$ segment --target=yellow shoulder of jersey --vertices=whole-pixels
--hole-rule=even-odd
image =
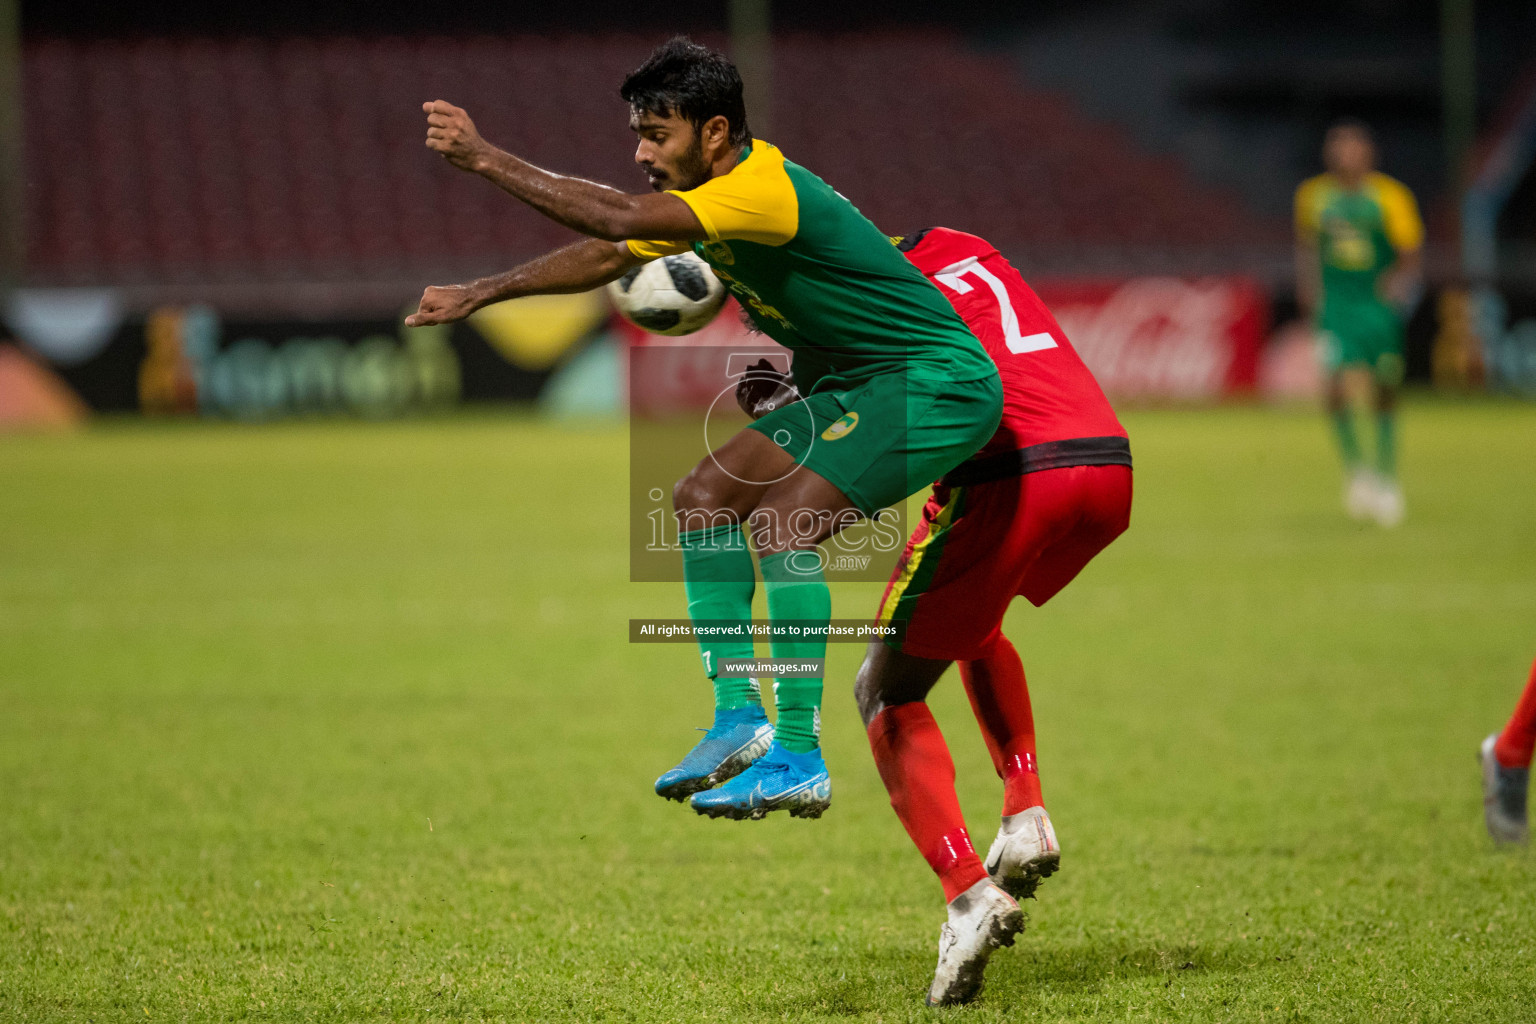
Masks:
[[[775,146],[756,139],[748,156],[727,173],[710,179],[695,189],[669,192],[688,204],[698,218],[710,241],[738,239],[774,246],[785,245],[797,235],[799,223],[798,196],[784,166],[784,156]],[[691,243],[632,241],[627,245],[637,257],[652,259],[691,249]]]
[[[686,241],[667,241],[630,239],[626,241],[626,245],[632,254],[643,260],[653,260],[668,256],[692,251],[693,243]]]
[[[1421,247],[1424,239],[1424,228],[1413,193],[1401,182],[1380,172],[1370,175],[1369,183],[1382,209],[1386,233],[1394,248],[1400,252],[1412,251]]]
[[[1295,214],[1294,219],[1296,231],[1299,237],[1310,239],[1317,234],[1321,226],[1321,212],[1333,185],[1331,175],[1323,173],[1304,180],[1296,189],[1294,203]]]

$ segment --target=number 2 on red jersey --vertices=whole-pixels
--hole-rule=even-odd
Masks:
[[[1055,348],[1058,344],[1049,332],[1041,332],[1025,336],[1020,333],[1019,322],[1005,284],[974,257],[968,257],[934,274],[933,278],[957,294],[969,294],[973,289],[974,285],[962,279],[966,275],[973,275],[987,285],[997,300],[1007,348],[1014,354],[1022,354]]]

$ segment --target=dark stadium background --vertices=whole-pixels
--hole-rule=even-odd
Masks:
[[[61,0],[21,6],[21,186],[5,209],[23,208],[7,275],[25,287],[7,319],[12,332],[93,410],[220,410],[179,384],[180,401],[145,401],[146,324],[158,313],[211,309],[219,320],[213,353],[249,337],[280,351],[289,339],[389,337],[423,284],[489,272],[562,241],[568,234],[443,166],[420,147],[415,101],[439,94],[469,107],[490,139],[555,168],[637,188],[614,85],[651,43],[679,30],[730,48],[733,9],[768,17],[772,32],[767,78],[748,76],[760,132],[826,177],[890,232],[941,222],[987,234],[1036,283],[1132,280],[1149,275],[1250,280],[1263,289],[1261,345],[1296,347],[1288,216],[1294,184],[1317,169],[1320,133],[1339,116],[1363,117],[1378,131],[1383,167],[1415,190],[1429,226],[1427,287],[1410,320],[1410,377],[1452,388],[1536,388],[1536,177],[1528,169],[1499,208],[1496,263],[1471,257],[1461,247],[1462,192],[1493,145],[1511,136],[1536,87],[1536,6],[1517,2],[1339,2],[975,3],[960,9],[910,2],[821,5],[699,2],[559,5],[450,3],[126,4]],[[465,400],[536,398],[570,359],[600,342],[623,344],[593,312],[586,327],[535,343],[531,360],[468,326],[449,332]],[[107,337],[72,345],[35,333],[73,298],[52,288],[89,289],[102,307],[69,315],[112,319]],[[1272,359],[1222,398],[1259,388],[1287,398],[1310,394],[1299,354]],[[1187,399],[1155,385],[1119,388],[1122,398]],[[246,414],[263,415],[257,381],[244,387]],[[416,407],[380,399],[373,411]]]

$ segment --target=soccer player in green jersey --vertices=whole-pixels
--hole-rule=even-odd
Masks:
[[[1400,182],[1374,170],[1375,148],[1369,129],[1356,121],[1336,123],[1326,135],[1323,154],[1327,171],[1302,183],[1295,195],[1297,286],[1299,303],[1318,328],[1327,380],[1327,406],[1346,471],[1345,506],[1354,519],[1373,519],[1385,527],[1398,524],[1405,508],[1396,470],[1396,395],[1404,374],[1403,319],[1419,277],[1423,228],[1412,193]],[[1349,394],[1353,381],[1373,391],[1377,433],[1374,466],[1366,461],[1356,432]]]
[[[793,378],[805,399],[762,417],[705,458],[673,489],[689,610],[692,619],[745,623],[751,615],[755,571],[741,528],[748,526],[764,580],[770,621],[828,622],[831,600],[816,547],[839,529],[923,489],[974,453],[989,439],[1001,419],[1002,391],[995,365],[943,295],[845,197],[748,130],[740,76],[724,56],[680,37],[660,46],[620,89],[639,139],[635,159],[650,179],[652,194],[632,194],[537,168],[483,141],[466,112],[441,100],[428,103],[428,147],[569,228],[590,236],[504,273],[465,284],[427,288],[408,326],[454,321],[489,303],[530,294],[584,291],[614,280],[649,260],[691,250],[707,261],[765,333],[794,352]],[[700,639],[704,670],[714,683],[715,725],[680,764],[657,779],[656,792],[712,816],[760,818],[773,809],[817,817],[830,802],[830,782],[819,749],[821,678],[785,678],[775,686],[778,720],[770,727],[754,680],[725,669],[726,660],[752,658],[750,639]],[[772,644],[773,655],[803,660],[824,658],[825,630],[819,639]]]

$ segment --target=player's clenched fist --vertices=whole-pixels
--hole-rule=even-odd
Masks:
[[[464,318],[478,308],[479,303],[469,285],[450,285],[446,286],[431,286],[425,289],[417,312],[407,317],[404,322],[406,327],[420,327],[453,322]]]
[[[477,162],[490,148],[481,137],[466,111],[442,100],[423,103],[423,110],[428,116],[427,147],[439,153],[456,166],[468,170],[473,170]]]

